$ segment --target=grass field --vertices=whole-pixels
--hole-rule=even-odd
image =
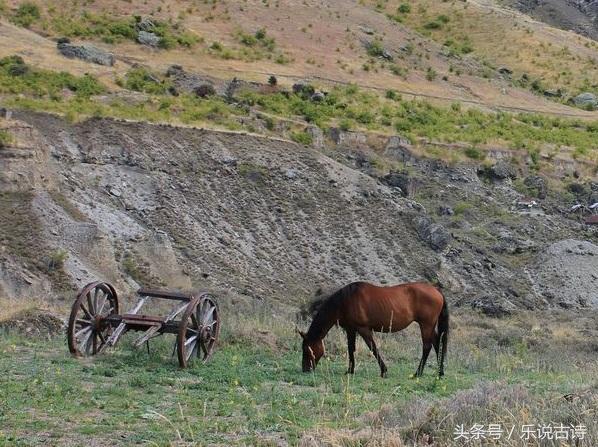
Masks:
[[[521,424],[584,424],[589,431],[579,445],[597,446],[598,376],[597,341],[584,335],[597,323],[591,317],[579,318],[574,327],[569,314],[525,315],[496,320],[469,313],[453,317],[447,374],[443,380],[436,380],[433,358],[421,380],[409,378],[417,366],[420,344],[415,326],[397,335],[377,337],[389,367],[388,379],[379,378],[377,364],[359,341],[355,376],[345,376],[346,361],[344,335],[334,328],[326,342],[328,356],[313,374],[301,374],[299,337],[293,333],[293,327],[265,318],[229,318],[225,321],[220,345],[211,363],[180,371],[170,354],[173,340],[165,337],[151,344],[151,354],[131,348],[129,336],[113,351],[92,359],[71,359],[62,336],[47,340],[35,340],[14,333],[0,336],[0,445],[162,445],[344,445],[464,445],[452,437],[457,425],[500,423],[507,430],[514,424],[516,439],[498,445],[528,445],[518,437]]]

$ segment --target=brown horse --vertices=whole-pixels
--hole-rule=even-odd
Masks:
[[[439,376],[444,376],[444,360],[446,353],[449,328],[449,317],[447,303],[442,293],[433,285],[426,283],[410,283],[386,287],[381,287],[363,282],[354,282],[342,288],[327,298],[314,301],[309,308],[314,317],[307,333],[299,332],[303,339],[303,356],[302,365],[304,373],[314,369],[325,352],[323,339],[334,325],[340,326],[346,331],[349,362],[348,373],[353,374],[355,365],[354,354],[357,333],[362,337],[378,362],[383,378],[386,374],[387,368],[374,340],[373,332],[398,332],[415,321],[420,325],[423,347],[423,353],[415,377],[421,376],[430,351],[433,346],[437,354]]]

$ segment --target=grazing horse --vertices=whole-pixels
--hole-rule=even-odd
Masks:
[[[363,282],[354,282],[340,289],[327,298],[314,301],[309,309],[314,318],[306,334],[298,331],[303,339],[303,355],[302,364],[303,372],[308,372],[314,369],[325,352],[323,339],[334,325],[342,327],[346,331],[349,362],[348,373],[353,374],[355,365],[354,354],[357,333],[362,337],[378,362],[382,378],[386,375],[387,368],[374,340],[373,332],[398,332],[415,321],[420,325],[423,347],[422,356],[415,377],[421,376],[430,351],[433,346],[437,354],[439,376],[444,376],[444,360],[446,353],[449,328],[449,317],[447,303],[442,293],[433,285],[426,283],[409,283],[386,287],[382,287]]]

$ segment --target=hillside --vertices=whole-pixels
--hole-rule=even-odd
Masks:
[[[251,80],[264,80],[265,74],[274,74],[286,83],[305,78],[321,78],[385,89],[389,88],[446,101],[468,101],[492,108],[520,109],[585,116],[583,112],[560,105],[568,98],[596,85],[596,43],[581,36],[551,28],[485,2],[415,2],[406,14],[398,12],[399,2],[385,2],[379,6],[365,2],[356,4],[348,0],[339,2],[317,2],[298,5],[293,2],[219,2],[207,4],[185,1],[167,4],[157,1],[106,2],[98,1],[83,5],[49,1],[39,5],[38,18],[19,19],[17,2],[7,2],[3,15],[18,24],[24,24],[39,35],[3,23],[1,57],[22,50],[39,68],[66,69],[75,73],[92,72],[110,84],[134,63],[140,63],[162,73],[172,64],[178,64],[191,71],[226,79],[234,75]],[[85,67],[57,55],[52,39],[67,37],[75,40],[93,41],[117,55],[114,67]],[[151,18],[165,24],[165,29],[172,42],[166,52],[135,43],[135,31],[127,28],[134,16]],[[244,37],[253,35],[258,29],[266,30],[270,43],[265,48]],[[366,48],[373,42],[378,42],[389,53],[386,59]],[[559,97],[545,98],[542,90],[562,90]],[[506,77],[498,71],[503,66],[513,71],[512,76]],[[447,21],[432,26],[438,16]],[[431,79],[428,70],[437,74]],[[177,45],[175,38],[185,43]]]
[[[325,446],[462,446],[453,434],[459,425],[500,424],[506,430],[548,423],[587,428],[587,438],[575,438],[575,445],[592,447],[597,444],[598,175],[598,43],[592,39],[593,2],[547,2],[396,0],[244,0],[180,0],[0,1],[0,445]],[[336,327],[325,341],[327,354],[314,374],[301,374],[299,330],[310,324],[304,308],[309,301],[358,279],[382,285],[425,280],[442,288],[451,316],[447,376],[435,378],[436,360],[430,356],[424,377],[410,380],[422,348],[416,324],[397,334],[375,334],[390,368],[388,379],[379,378],[374,360],[360,341],[356,376],[346,375],[346,336]],[[139,286],[212,291],[222,309],[222,335],[211,363],[176,369],[170,337],[135,351],[128,335],[117,348],[92,358],[72,359],[65,344],[63,323],[78,288],[97,279],[114,284],[126,310]],[[517,434],[509,446],[530,445]],[[168,312],[158,304],[150,312]]]
[[[337,142],[327,137],[319,150],[287,141],[235,133],[97,119],[73,125],[51,115],[15,112],[8,128],[16,138],[10,150],[3,150],[3,199],[7,208],[20,211],[3,215],[3,235],[19,245],[7,244],[3,252],[5,266],[2,287],[7,296],[27,296],[33,288],[46,289],[48,279],[58,280],[56,292],[64,298],[72,293],[70,284],[82,284],[99,277],[115,283],[121,288],[134,288],[139,284],[186,288],[199,285],[223,291],[236,301],[254,304],[266,299],[293,305],[312,296],[318,285],[329,287],[363,277],[386,283],[420,279],[438,280],[453,293],[457,303],[496,307],[498,313],[522,306],[597,307],[592,290],[596,246],[582,240],[596,241],[595,228],[581,225],[576,214],[562,214],[572,201],[596,202],[596,183],[572,183],[574,193],[551,188],[546,180],[504,161],[489,170],[412,157],[395,137],[379,141],[377,150],[350,132],[342,133]],[[541,208],[520,208],[515,204],[526,192],[538,195]],[[47,263],[62,250],[69,254],[58,271],[48,271]],[[22,241],[19,233],[23,220],[27,219],[35,232]],[[555,277],[548,266],[565,262],[569,267]],[[565,289],[560,281],[571,282]]]

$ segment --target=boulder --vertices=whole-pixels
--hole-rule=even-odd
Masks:
[[[442,250],[447,247],[447,246],[451,240],[451,235],[442,225],[435,223],[428,217],[423,216],[414,217],[413,223],[420,239],[427,243],[435,250]]]
[[[380,179],[385,184],[391,187],[399,188],[403,195],[407,196],[414,189],[415,183],[415,179],[409,175],[409,173],[405,171],[403,172],[392,171]]]
[[[547,188],[546,183],[543,177],[535,175],[531,175],[524,179],[524,185],[528,187],[530,194],[540,199],[545,199],[547,194]]]
[[[492,180],[497,180],[514,179],[517,177],[517,173],[514,167],[508,162],[504,160],[500,160],[493,165],[489,167],[484,167],[479,170],[478,174],[488,178]]]
[[[381,57],[387,60],[392,61],[393,59],[393,57],[389,50],[388,51],[385,47],[382,51]]]
[[[368,35],[372,35],[375,33],[374,29],[371,28],[366,26],[359,26],[359,29],[364,33]]]
[[[75,45],[61,41],[57,46],[58,51],[64,56],[68,58],[75,58],[105,66],[113,66],[115,61],[114,55],[89,44]]]
[[[143,45],[154,47],[158,47],[160,43],[161,38],[152,32],[148,32],[142,30],[138,32],[137,42]]]
[[[140,19],[138,23],[136,24],[136,28],[138,31],[142,31],[147,32],[152,34],[155,29],[155,23],[149,18],[145,17],[145,18]]]
[[[579,198],[584,198],[589,192],[585,184],[573,182],[575,183],[570,183],[567,187],[568,190]]]
[[[310,100],[314,102],[323,102],[326,97],[326,95],[324,93],[320,91],[316,91],[311,95]]]
[[[471,303],[472,308],[479,310],[486,315],[497,318],[509,315],[516,309],[516,306],[506,298],[497,298],[494,296],[484,296],[476,299]]]
[[[178,94],[181,92],[196,93],[197,89],[207,84],[212,86],[215,91],[216,89],[218,94],[225,94],[223,85],[217,83],[217,80],[208,76],[201,75],[194,73],[185,71],[181,65],[171,65],[166,71],[166,75],[171,81],[175,88],[175,93],[171,92],[171,94]],[[230,82],[236,82],[234,80]]]
[[[574,104],[579,107],[594,107],[592,108],[598,107],[598,99],[596,95],[592,93],[588,92],[584,92],[574,97],[573,100]]]
[[[216,94],[214,87],[210,84],[206,83],[198,86],[194,88],[193,92],[194,92],[196,96],[203,98],[210,96],[212,96]]]
[[[304,83],[295,83],[292,87],[293,93],[297,94],[305,98],[309,98],[313,96],[316,92],[314,87],[312,85]]]
[[[454,210],[449,206],[440,205],[438,209],[438,214],[441,215],[451,216],[454,215]]]

